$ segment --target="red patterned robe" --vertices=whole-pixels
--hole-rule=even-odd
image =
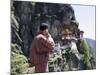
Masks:
[[[32,43],[30,55],[31,63],[35,66],[35,70],[36,74],[37,72],[41,73],[44,72],[48,72],[48,61],[49,53],[53,51],[55,45],[53,39],[51,37],[47,38],[41,33],[39,33],[35,38]]]

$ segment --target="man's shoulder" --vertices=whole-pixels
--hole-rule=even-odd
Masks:
[[[40,34],[39,33],[36,37],[36,39],[44,38],[45,40],[46,37],[44,35]]]

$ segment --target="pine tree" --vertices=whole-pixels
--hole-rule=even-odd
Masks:
[[[89,62],[90,58],[90,54],[89,53],[90,49],[88,44],[87,43],[85,39],[81,39],[80,42],[81,49],[83,50],[83,62],[85,66],[85,69],[90,69],[90,60]]]

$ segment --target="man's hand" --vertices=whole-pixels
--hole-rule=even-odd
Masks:
[[[47,39],[52,36],[49,34],[51,33],[48,33],[45,35]]]
[[[47,35],[49,36],[48,39],[51,43],[53,47],[54,45],[55,47],[55,45],[54,41],[50,34]]]

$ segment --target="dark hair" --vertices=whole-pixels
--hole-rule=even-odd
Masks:
[[[47,29],[48,29],[48,24],[46,23],[41,23],[40,28],[41,31],[43,31]]]

